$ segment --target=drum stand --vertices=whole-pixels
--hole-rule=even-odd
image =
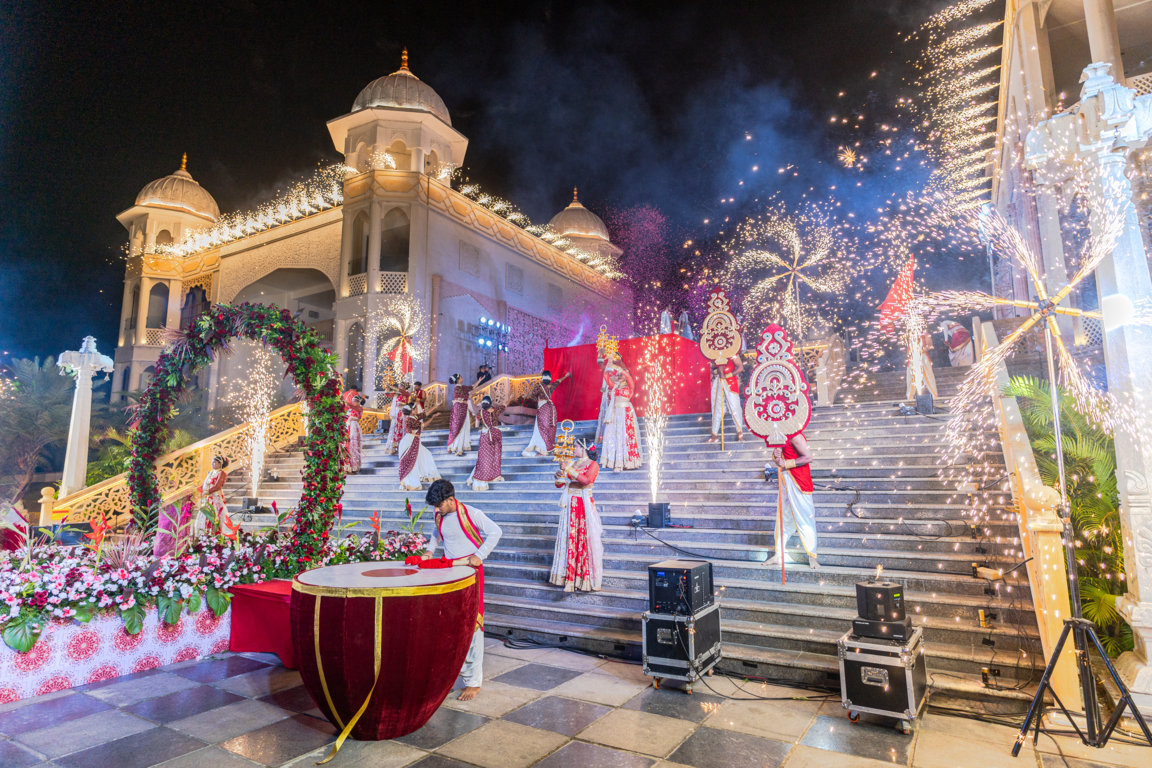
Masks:
[[[1140,727],[1146,740],[1152,745],[1152,735],[1129,690],[1120,677],[1100,642],[1092,622],[1083,618],[1076,569],[1074,538],[1066,490],[1059,393],[1054,367],[1050,323],[1044,323],[1048,370],[1061,502],[1058,514],[1062,523],[1067,573],[1073,616],[1064,620],[1064,626],[1043,674],[1023,725],[1011,751],[1012,757],[1018,755],[1034,719],[1033,745],[1037,743],[1041,727],[1043,703],[1045,694],[1049,692],[1085,746],[1101,748],[1107,744],[1127,706]],[[1086,733],[1082,731],[1053,688],[1051,678],[1070,633],[1073,639],[1074,653],[1083,701]],[[1119,701],[1107,722],[1102,724],[1095,678],[1089,653],[1091,648],[1095,649],[1120,693]]]

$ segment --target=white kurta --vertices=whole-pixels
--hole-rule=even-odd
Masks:
[[[787,469],[779,469],[779,495],[778,500],[781,528],[777,530],[775,545],[776,554],[783,560],[785,547],[789,538],[794,534],[798,534],[802,545],[808,555],[815,556],[817,551],[817,532],[813,494],[802,491]]]

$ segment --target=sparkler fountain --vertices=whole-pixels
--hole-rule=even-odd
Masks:
[[[648,470],[650,486],[650,501],[656,504],[660,485],[661,469],[665,438],[665,430],[668,422],[667,403],[669,397],[667,376],[665,370],[664,362],[671,350],[667,346],[667,336],[648,337],[644,358],[646,367],[644,379],[646,392],[645,439],[648,452]]]
[[[262,344],[256,346],[251,357],[252,365],[240,386],[229,393],[227,401],[238,409],[244,422],[250,425],[245,441],[249,454],[249,470],[251,478],[251,498],[257,500],[259,484],[265,464],[271,408],[276,387],[273,372],[273,358],[270,350]]]

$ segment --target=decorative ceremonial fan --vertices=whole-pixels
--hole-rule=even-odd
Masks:
[[[738,356],[743,345],[741,330],[736,318],[730,311],[730,302],[724,289],[718,286],[712,290],[708,305],[708,313],[701,327],[699,346],[702,354],[711,361],[716,362]]]
[[[601,325],[596,342],[598,355],[602,360],[608,360],[613,356],[617,355],[619,350],[619,342],[617,338],[608,334],[606,326]]]
[[[811,419],[811,406],[808,393],[808,385],[792,354],[792,345],[783,327],[772,323],[764,331],[758,348],[758,364],[752,373],[746,393],[748,397],[744,406],[744,419],[750,431],[763,439],[768,447],[784,446],[792,437],[805,429]]]

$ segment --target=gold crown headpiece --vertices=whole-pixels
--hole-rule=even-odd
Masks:
[[[566,419],[559,424],[559,431],[555,439],[555,445],[553,453],[553,459],[560,463],[567,459],[572,459],[575,455],[575,450],[576,438],[571,434],[574,427],[574,421]]]
[[[619,342],[617,338],[608,334],[606,326],[602,325],[597,338],[597,348],[602,358],[607,360],[610,356],[618,354],[619,348]]]

